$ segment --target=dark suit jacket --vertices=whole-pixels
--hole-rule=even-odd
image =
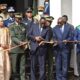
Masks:
[[[36,36],[40,36],[46,40],[47,41],[49,41],[50,37],[49,39],[50,32],[49,34],[49,29],[45,27],[45,29],[44,27],[41,33],[40,34],[39,24],[36,24],[32,25],[32,26],[28,34],[28,39],[29,37],[30,43],[31,51],[36,51],[38,47],[39,48],[42,47],[43,48],[47,48],[46,45],[42,46],[39,46],[35,39]],[[42,52],[43,52],[43,51],[42,50]]]
[[[54,40],[59,41],[59,43],[56,47],[59,49],[63,49],[61,48],[65,49],[69,49],[69,44],[71,43],[67,44],[69,43],[65,44],[60,42],[60,41],[67,40],[69,41],[72,40],[72,27],[65,24],[64,27],[64,32],[62,33],[60,29],[59,25],[56,25],[53,29],[53,36]]]
[[[31,21],[26,18],[25,17],[22,21],[22,22],[25,26],[26,28],[26,32],[28,32],[31,27],[34,23],[34,22],[33,18],[32,21]]]

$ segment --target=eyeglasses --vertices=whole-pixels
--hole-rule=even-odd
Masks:
[[[32,13],[32,11],[27,11],[27,13]]]

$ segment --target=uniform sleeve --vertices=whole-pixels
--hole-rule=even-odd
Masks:
[[[69,41],[73,40],[74,32],[74,28],[70,27],[69,31],[68,35],[69,33],[67,40]]]

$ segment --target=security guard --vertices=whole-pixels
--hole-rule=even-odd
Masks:
[[[21,80],[25,80],[25,54],[24,53],[25,49],[25,45],[27,44],[23,44],[27,41],[26,38],[26,30],[24,25],[22,23],[21,25],[22,15],[20,13],[16,13],[15,16],[15,22],[9,27],[11,35],[12,41],[12,47],[14,47],[16,48],[12,49],[11,52],[11,56],[10,54],[11,59],[12,73],[12,75],[11,80],[20,80],[21,77]],[[19,47],[16,47],[14,46],[18,46]],[[20,44],[22,46],[19,46]]]
[[[22,21],[22,23],[26,26],[26,30],[29,31],[29,30],[33,24],[34,20],[33,21],[32,9],[33,8],[29,7],[25,10],[25,15]]]
[[[53,74],[52,76],[53,70],[53,45],[49,44],[46,46],[48,46],[48,50],[47,53],[48,51],[47,55],[48,65],[48,80],[52,80],[52,78]],[[49,40],[50,42],[52,39],[53,34],[52,31],[51,24],[54,18],[51,16],[45,15],[46,22],[45,25],[49,30],[49,34],[50,32],[49,37],[50,37]]]
[[[9,27],[13,22],[14,24],[15,19],[14,18],[15,14],[14,16],[15,9],[13,7],[9,7],[8,9],[9,17],[8,19],[4,21],[4,23],[5,27]]]
[[[0,9],[1,11],[0,16],[4,17],[3,18],[3,20],[9,19],[8,18],[9,16],[7,12],[7,4],[0,4]]]
[[[34,19],[38,19],[36,20],[40,21],[40,18],[43,17],[44,11],[44,6],[39,6],[38,9],[38,13],[35,17],[34,15]]]

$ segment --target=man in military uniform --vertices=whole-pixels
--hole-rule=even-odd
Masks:
[[[31,7],[28,7],[25,11],[23,21],[22,19],[22,24],[24,24],[26,28],[26,36],[28,34],[28,30],[29,32],[31,28],[34,23],[32,12],[33,11]],[[25,51],[26,54],[27,52],[26,57],[26,65],[28,65],[31,65],[27,63],[29,62],[28,61],[30,60],[28,60],[30,56],[29,52],[30,54],[30,51],[28,47]],[[26,78],[29,78],[27,74],[28,73],[27,68],[29,70],[27,67],[27,66],[26,67],[26,72],[27,70],[26,74]]]
[[[12,47],[17,46],[18,46],[20,47],[15,47],[15,48],[11,50],[11,54],[10,55],[11,59],[12,73],[12,79],[10,80],[20,80],[21,77],[21,80],[25,80],[25,53],[24,55],[25,48],[25,44],[24,44],[26,41],[26,30],[24,25],[22,23],[21,25],[22,15],[20,13],[16,13],[18,14],[15,14],[15,22],[9,27],[11,35],[12,41]],[[19,46],[20,44],[21,46]]]
[[[52,77],[53,73],[52,75],[53,71],[53,45],[49,44],[47,45],[48,47],[47,55],[48,65],[48,80],[52,80]],[[51,26],[52,20],[55,19],[51,16],[46,15],[45,18],[46,20],[45,25],[49,30],[49,41],[51,41],[53,36],[53,34]]]
[[[0,7],[1,11],[0,16],[4,17],[3,18],[3,20],[9,19],[8,18],[9,16],[7,12],[7,4],[0,4]]]
[[[44,9],[44,7],[43,6],[39,6],[38,9],[38,13],[35,17],[34,15],[34,19],[38,20],[39,23],[41,17],[43,17]]]
[[[31,27],[34,21],[33,19],[32,12],[32,8],[28,7],[25,12],[24,17],[22,21],[22,22],[26,27],[26,29],[28,32]]]
[[[4,21],[4,23],[5,27],[9,27],[13,22],[14,24],[15,19],[13,18],[15,17],[14,13],[15,11],[13,7],[9,7],[8,9],[9,17],[8,19]]]

